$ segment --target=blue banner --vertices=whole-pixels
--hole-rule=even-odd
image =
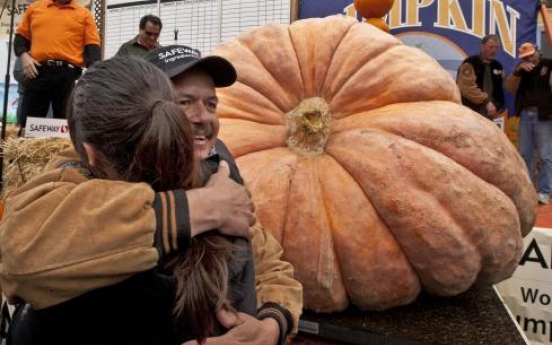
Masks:
[[[540,2],[536,0],[395,0],[392,8],[385,18],[392,34],[399,38],[407,45],[418,47],[434,58],[455,77],[457,69],[462,61],[468,56],[478,54],[480,50],[481,38],[489,34],[497,34],[501,40],[501,50],[497,58],[503,65],[507,73],[510,73],[518,62],[517,49],[524,42],[536,42],[536,20]],[[353,0],[301,0],[299,4],[299,18],[323,17],[340,13],[359,18],[355,10]],[[513,104],[511,95],[508,100],[510,110]]]

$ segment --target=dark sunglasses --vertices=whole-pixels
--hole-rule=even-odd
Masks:
[[[143,32],[148,36],[153,37],[159,37],[160,33],[157,33],[146,31]]]

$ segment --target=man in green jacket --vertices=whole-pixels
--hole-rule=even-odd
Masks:
[[[154,15],[149,14],[142,17],[139,23],[139,34],[132,39],[122,44],[116,54],[117,55],[130,55],[142,57],[150,51],[159,47],[160,47],[158,41],[162,28],[162,22],[160,18]]]

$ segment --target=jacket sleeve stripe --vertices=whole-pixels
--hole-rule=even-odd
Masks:
[[[157,232],[159,233],[163,251],[165,253],[170,253],[170,248],[168,239],[167,218],[167,201],[165,193],[157,193],[156,198],[159,202],[159,207],[156,211],[156,213],[161,213],[157,215]]]
[[[173,196],[174,194],[174,199],[175,207],[173,211],[175,214],[175,231],[177,239],[176,243],[178,243],[177,249],[187,248],[190,242],[191,238],[191,228],[189,213],[189,208],[186,193],[184,190],[175,190]]]
[[[177,228],[176,213],[175,196],[173,192],[168,192],[168,207],[167,211],[169,215],[169,231],[170,229],[169,238],[170,242],[171,250],[175,250],[178,248],[177,239]]]
[[[186,248],[190,242],[191,232],[187,198],[185,190],[176,190],[156,193],[153,207],[155,212],[156,220],[156,224],[155,245],[159,252],[160,258],[178,249]]]

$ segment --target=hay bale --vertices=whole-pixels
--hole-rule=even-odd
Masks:
[[[19,128],[18,126],[11,124],[7,124],[6,129],[5,138],[7,139],[12,138],[16,138],[18,134]],[[0,128],[1,130],[1,125]]]
[[[11,137],[6,136],[7,138],[2,144],[4,156],[3,177],[3,187],[1,199],[5,200],[10,191],[22,185],[35,176],[41,173],[48,161],[60,151],[72,145],[69,139],[51,138],[23,138]]]

